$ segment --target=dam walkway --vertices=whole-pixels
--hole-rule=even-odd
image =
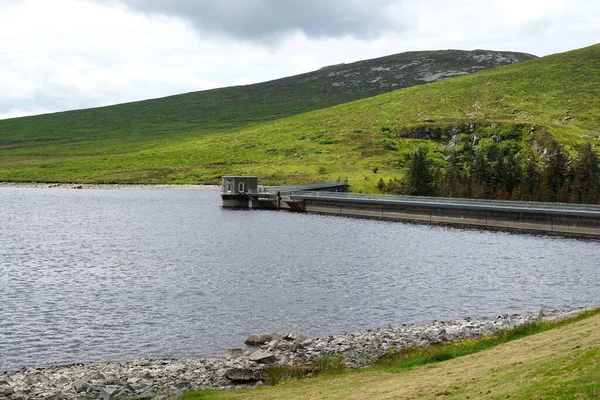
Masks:
[[[247,208],[258,209],[286,209],[292,211],[378,219],[490,229],[552,234],[600,239],[600,205],[530,202],[503,200],[492,200],[367,194],[347,193],[348,182],[333,182],[308,185],[261,187],[248,193],[240,193],[245,199],[243,203]]]

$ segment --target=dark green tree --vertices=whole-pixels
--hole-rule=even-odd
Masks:
[[[490,174],[489,186],[491,190],[491,197],[499,199],[505,199],[509,196],[505,188],[505,183],[506,179],[505,175],[506,169],[506,161],[504,157],[498,157],[495,162],[491,163]]]
[[[565,194],[565,190],[568,185],[568,179],[570,171],[569,166],[570,161],[569,156],[565,153],[560,144],[553,142],[551,146],[546,149],[546,153],[542,158],[543,162],[542,183],[542,198],[546,201],[557,201],[562,200]]]
[[[519,164],[514,155],[512,151],[505,157],[504,166],[504,180],[503,185],[505,190],[510,198],[516,197],[513,195],[516,190],[519,186],[522,178],[522,172]]]
[[[406,175],[406,182],[403,190],[404,194],[422,196],[428,196],[433,195],[433,180],[431,166],[427,157],[428,153],[428,146],[420,146],[415,152],[411,154]]]
[[[541,181],[541,176],[539,160],[538,156],[531,150],[524,153],[521,158],[522,181],[521,186],[521,200],[530,200],[537,201],[539,196],[539,188]]]
[[[460,161],[460,157],[457,151],[455,149],[450,155],[439,185],[440,189],[440,195],[448,197],[461,197],[465,195],[465,183],[463,168]]]
[[[485,153],[480,150],[476,151],[472,162],[470,166],[471,196],[474,198],[485,198],[489,197],[489,189],[488,187],[491,173],[490,166]]]
[[[593,149],[591,143],[588,142],[579,149],[578,154],[572,168],[572,181],[571,185],[572,201],[577,202],[594,204],[599,202],[600,198],[600,168],[598,155]]]

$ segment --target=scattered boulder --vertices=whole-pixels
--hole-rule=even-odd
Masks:
[[[103,400],[114,400],[119,398],[119,397],[122,393],[121,387],[117,386],[105,386],[107,387],[102,387],[100,391],[100,399]]]
[[[137,398],[135,399],[145,400],[149,400],[154,398],[155,396],[153,391],[149,389],[145,389],[135,397]]]
[[[228,349],[225,351],[225,355],[228,360],[233,360],[238,359],[243,356],[245,352],[243,349],[239,348],[230,348],[232,349]]]
[[[250,355],[249,360],[260,364],[268,364],[272,363],[276,361],[276,357],[273,353],[268,351],[258,350]]]
[[[235,383],[251,383],[264,380],[264,371],[255,369],[247,368],[233,368],[225,372],[226,378]]]
[[[442,129],[429,127],[430,126],[422,126],[411,129],[406,132],[397,134],[396,137],[402,137],[415,139],[430,140],[440,140],[446,132]]]
[[[291,342],[298,343],[298,344],[310,338],[306,335],[301,333],[289,333],[283,337],[283,340],[289,341]]]
[[[313,339],[308,338],[308,339],[305,340],[299,343],[299,346],[303,348],[307,348],[311,347],[314,343]]]
[[[249,346],[254,347],[260,346],[266,343],[277,340],[281,340],[283,338],[279,334],[275,333],[269,334],[255,334],[251,335],[246,339],[245,344]]]
[[[9,386],[0,386],[0,398],[7,398],[10,396],[14,393],[14,389],[13,389]]]
[[[456,147],[459,143],[459,141],[460,139],[458,134],[454,134],[451,138],[450,143],[449,141],[448,147],[452,148]]]
[[[87,391],[91,387],[89,383],[81,379],[77,379],[73,384],[73,389],[77,392],[83,392]]]

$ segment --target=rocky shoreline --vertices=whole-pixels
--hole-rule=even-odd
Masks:
[[[142,189],[155,190],[206,190],[213,191],[220,190],[220,185],[203,185],[183,184],[179,185],[163,184],[100,184],[78,183],[42,183],[32,182],[28,183],[12,182],[0,182],[0,188],[4,187],[13,188],[25,188],[48,189],[106,189],[110,190],[123,189],[134,189],[138,190]]]
[[[462,339],[475,338],[531,322],[541,314],[524,314],[504,315],[493,318],[466,319],[443,322],[394,326],[319,338],[310,338],[301,334],[266,334],[252,335],[246,340],[247,348],[228,349],[222,356],[190,359],[165,359],[161,360],[141,359],[128,362],[114,362],[95,364],[80,364],[42,368],[27,368],[11,372],[0,372],[0,398],[12,400],[30,400],[34,399],[57,400],[102,399],[107,400],[132,398],[145,399],[162,399],[173,398],[181,392],[192,389],[229,389],[262,386],[266,368],[270,365],[310,365],[312,360],[326,355],[343,354],[347,368],[357,368],[366,366],[392,348],[415,346],[425,346]],[[543,320],[557,320],[575,316],[585,309],[565,311],[547,311],[542,314]]]

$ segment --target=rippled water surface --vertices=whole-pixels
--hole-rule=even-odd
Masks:
[[[600,301],[600,242],[504,233],[270,211],[221,210],[219,192],[170,190],[77,190],[0,188],[0,370],[26,366],[153,357],[206,355],[220,352],[227,347],[239,347],[249,333],[299,331],[315,336],[396,324],[547,309],[598,305]]]

